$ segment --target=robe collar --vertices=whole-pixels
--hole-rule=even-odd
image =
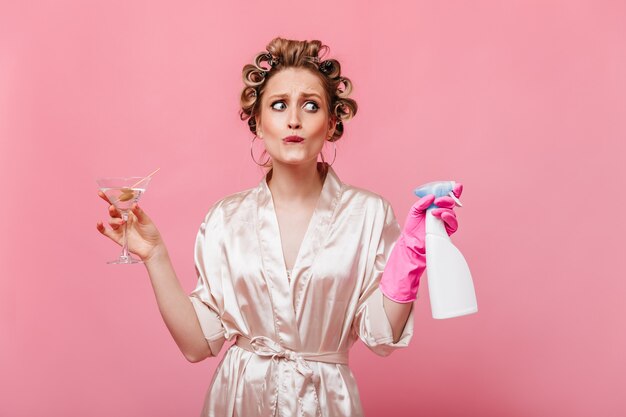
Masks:
[[[331,166],[327,163],[317,162],[317,171],[324,179],[322,190],[317,205],[316,210],[326,208],[333,203],[333,199],[338,196],[342,185],[341,181]],[[270,198],[273,203],[271,191],[269,187],[268,182],[271,178],[273,174],[273,169],[270,170],[259,183],[258,190],[260,194],[264,194],[266,198]]]

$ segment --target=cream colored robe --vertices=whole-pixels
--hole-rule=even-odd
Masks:
[[[286,271],[276,215],[266,175],[257,187],[234,194],[219,201],[208,212],[197,236],[195,256],[199,281],[190,297],[213,355],[217,355],[226,339],[239,338],[225,354],[216,370],[205,400],[202,416],[290,416],[363,416],[357,384],[347,362],[349,349],[359,337],[376,355],[387,356],[394,350],[408,345],[413,333],[413,309],[398,342],[394,344],[390,325],[383,307],[383,297],[378,286],[388,256],[401,232],[390,204],[378,195],[343,183],[329,166],[318,202],[302,243],[289,281]]]

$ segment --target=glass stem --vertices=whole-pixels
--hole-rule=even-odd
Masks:
[[[128,217],[128,213],[123,211],[122,216],[122,217],[124,221],[123,238],[123,247],[121,257],[126,260],[129,259],[128,245],[127,240],[127,233]]]

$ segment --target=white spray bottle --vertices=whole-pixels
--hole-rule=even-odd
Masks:
[[[446,319],[471,314],[478,311],[477,303],[472,279],[467,262],[459,250],[453,245],[441,219],[432,215],[431,211],[438,207],[433,203],[426,211],[425,239],[426,259],[426,268],[432,315],[434,319]],[[413,191],[419,198],[433,193],[436,197],[451,196],[460,208],[461,203],[452,192],[455,181],[437,181],[424,184]]]

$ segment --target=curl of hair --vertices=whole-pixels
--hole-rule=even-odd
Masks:
[[[291,40],[277,37],[268,44],[265,51],[257,54],[254,59],[254,64],[247,64],[243,67],[242,74],[244,86],[240,99],[240,118],[247,121],[250,131],[256,135],[256,117],[261,111],[260,104],[267,82],[273,75],[286,68],[303,68],[308,69],[318,76],[325,91],[328,114],[336,120],[336,127],[333,136],[328,140],[332,142],[339,140],[342,136],[344,131],[344,122],[350,119],[356,115],[358,108],[356,101],[348,97],[352,90],[352,82],[346,77],[341,75],[341,64],[335,59],[324,59],[330,49],[319,40],[305,41]]]

